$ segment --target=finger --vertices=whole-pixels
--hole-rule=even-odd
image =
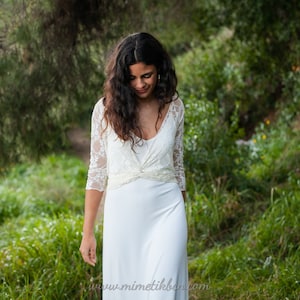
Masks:
[[[97,258],[96,257],[96,249],[95,248],[91,248],[89,252],[89,256],[93,259]]]
[[[90,265],[94,267],[96,263],[96,261],[89,258],[83,260],[85,261],[85,262]]]
[[[95,265],[96,263],[96,250],[97,249],[94,248],[90,249],[89,254],[90,261]]]
[[[95,262],[96,264],[95,260],[91,259],[89,255],[82,255],[84,261],[89,264],[93,266],[95,266]]]
[[[95,249],[92,249],[88,251],[80,250],[83,260],[87,263],[93,266],[95,266],[96,262],[96,256]]]

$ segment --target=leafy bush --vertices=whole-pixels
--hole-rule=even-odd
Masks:
[[[185,141],[184,139],[185,148],[186,166],[188,174],[192,179],[196,177],[199,183],[204,184],[213,180],[217,181],[221,184],[226,184],[230,185],[234,178],[234,173],[236,171],[239,162],[237,160],[240,154],[244,149],[239,149],[236,142],[240,135],[233,126],[228,126],[228,124],[220,119],[220,111],[217,103],[207,101],[202,99],[198,99],[194,96],[190,96],[189,98],[185,98]]]
[[[247,225],[253,218],[253,212],[262,209],[265,205],[262,200],[269,194],[269,184],[267,180],[249,176],[250,169],[255,162],[260,162],[260,158],[251,156],[252,149],[247,142],[239,146],[238,142],[243,133],[239,131],[237,118],[234,114],[230,124],[222,120],[218,103],[197,98],[193,95],[184,98],[185,108],[185,161],[188,194],[187,210],[189,225],[189,234],[193,240],[201,240],[200,244],[191,243],[190,248],[192,252],[198,247],[205,249],[219,243],[225,243],[229,240],[236,240],[244,233]]]
[[[296,123],[297,112],[300,106],[300,98],[288,105],[280,105],[279,108],[280,113],[277,117],[277,119],[271,120],[267,118],[257,126],[256,131],[252,138],[253,146],[251,151],[251,155],[257,157],[259,160],[252,167],[248,174],[250,177],[263,179],[269,182],[273,186],[287,182],[290,177],[299,172],[300,162],[300,143],[299,130]]]

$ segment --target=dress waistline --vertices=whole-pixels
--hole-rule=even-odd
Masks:
[[[177,182],[174,172],[168,170],[146,171],[141,170],[138,172],[132,172],[117,174],[112,175],[108,176],[107,187],[107,189],[115,189],[120,187],[123,185],[131,182],[141,178],[146,179],[165,182]]]

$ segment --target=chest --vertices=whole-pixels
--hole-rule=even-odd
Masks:
[[[166,117],[167,117],[169,105],[164,107],[162,111],[158,114],[158,107],[146,107],[139,110],[138,119],[138,123],[141,130],[141,136],[144,140],[148,140],[151,139],[156,136],[156,135],[162,126]],[[138,133],[135,134],[139,135]]]
[[[110,169],[114,168],[118,169],[124,167],[130,170],[133,165],[160,165],[162,161],[169,164],[173,156],[175,136],[177,127],[174,119],[170,117],[167,117],[153,138],[140,140],[132,149],[131,141],[121,141],[111,129],[107,137],[106,149],[108,165]],[[141,154],[142,158],[138,156]]]

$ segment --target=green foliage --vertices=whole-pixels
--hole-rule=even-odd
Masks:
[[[298,21],[300,16],[299,11],[300,5],[298,1],[277,1],[274,3],[267,0],[254,1],[252,0],[238,1],[225,0],[219,2],[223,3],[227,10],[227,15],[226,22],[230,23],[234,29],[236,38],[247,42],[248,50],[246,53],[246,59],[252,74],[253,88],[260,88],[266,91],[264,99],[262,99],[264,103],[268,102],[272,106],[275,102],[280,101],[290,102],[291,98],[294,94],[286,93],[285,87],[289,80],[289,74],[293,71],[294,73],[299,65],[299,34],[300,26]],[[294,74],[299,77],[297,72]]]
[[[241,114],[252,118],[247,109],[259,110],[256,103],[265,97],[274,97],[272,89],[263,89],[271,82],[269,77],[256,76],[247,60],[247,43],[234,41],[231,37],[221,34],[218,39],[206,43],[204,47],[198,47],[177,58],[176,64],[180,81],[180,94],[185,104],[185,159],[188,187],[187,201],[186,206],[189,228],[190,277],[192,282],[208,284],[210,288],[205,295],[191,290],[191,297],[209,299],[280,299],[286,297],[296,300],[300,290],[297,273],[299,257],[299,217],[299,165],[299,72],[294,70],[286,72],[280,102],[270,104],[259,102],[262,107],[261,111],[254,111],[265,118],[260,122],[256,119],[257,126],[246,133],[254,132],[249,140],[242,140],[246,136],[241,128],[242,123]],[[252,90],[254,81],[261,84]],[[238,46],[233,51],[232,45]]]
[[[279,98],[275,94],[277,81],[267,72],[263,75],[255,73],[251,68],[249,45],[245,42],[234,39],[234,31],[224,30],[214,39],[205,43],[200,47],[196,47],[182,55],[176,58],[175,62],[178,72],[180,93],[185,97],[192,95],[199,99],[205,99],[211,101],[217,101],[222,115],[223,120],[230,123],[233,117],[237,117],[236,121],[239,128],[244,130],[247,137],[251,135],[256,124],[264,118],[269,111],[275,110],[277,101],[288,103],[299,96],[299,83],[300,77],[298,72],[294,72],[288,71],[283,78],[283,88]]]
[[[108,3],[99,1],[38,1],[33,0],[22,3],[17,1],[4,1],[5,9],[1,10],[0,71],[1,80],[0,85],[0,167],[13,162],[35,159],[46,153],[50,153],[54,150],[68,147],[66,132],[73,123],[82,123],[89,117],[93,105],[102,94],[101,89],[104,80],[103,71],[103,66],[108,47],[123,35],[136,31],[153,31],[159,38],[163,39],[168,49],[174,54],[180,53],[190,46],[190,39],[185,33],[191,30],[191,22],[184,15],[193,9],[184,1],[172,1],[168,3],[140,1],[129,1],[115,0]],[[177,23],[180,18],[182,27],[179,35]],[[122,16],[118,13],[122,10]],[[166,17],[168,20],[166,28]]]
[[[48,216],[53,216],[63,212],[66,213],[71,210],[74,212],[82,212],[82,199],[84,198],[82,187],[85,183],[86,177],[86,168],[83,163],[74,158],[67,158],[64,156],[49,156],[41,161],[41,165],[37,164],[25,165],[18,165],[11,169],[8,175],[2,181],[0,187],[0,201],[1,205],[0,212],[0,224],[4,222],[8,219],[20,216],[25,217],[29,217],[37,215]]]
[[[1,60],[0,69],[1,76],[0,91],[1,96],[0,105],[1,116],[0,125],[0,165],[4,165],[10,162],[21,160],[25,157],[37,158],[44,153],[67,146],[66,137],[66,131],[72,121],[76,120],[76,116],[81,108],[81,114],[88,114],[92,107],[91,102],[97,98],[95,86],[100,86],[102,81],[100,73],[96,68],[96,64],[90,59],[86,48],[73,49],[71,56],[66,58],[61,61],[57,59],[54,51],[50,52],[41,46],[41,38],[37,28],[24,23],[9,34],[14,46],[7,49]],[[82,109],[81,102],[85,108],[86,112]],[[28,23],[34,21],[29,18]]]
[[[191,93],[199,97],[199,96],[211,101],[218,99],[220,104],[228,98],[232,100],[240,100],[235,98],[239,95],[239,91],[243,88],[245,84],[243,76],[246,71],[244,62],[240,57],[243,47],[243,43],[232,44],[231,40],[233,32],[227,29],[223,29],[214,39],[204,43],[200,46],[194,48],[175,59],[179,80],[179,88],[187,94]],[[236,50],[232,51],[234,47]]]
[[[273,201],[271,206],[264,214],[257,226],[253,226],[249,232],[249,236],[234,244],[224,247],[216,247],[209,251],[200,255],[190,263],[190,274],[194,282],[205,282],[209,283],[211,292],[211,299],[282,299],[288,296],[289,299],[297,299],[300,289],[298,277],[299,259],[299,213],[300,209],[299,202],[299,191],[289,192],[281,191]]]
[[[295,176],[299,172],[300,159],[300,141],[299,128],[297,128],[297,118],[295,121],[295,116],[299,108],[300,102],[300,98],[299,98],[287,106],[281,107],[280,112],[281,112],[276,122],[267,118],[266,117],[265,121],[257,126],[256,131],[252,138],[253,146],[251,152],[252,152],[251,156],[255,156],[260,161],[253,165],[248,175],[253,178],[263,178],[268,181],[273,185],[286,182]]]
[[[299,156],[299,97],[288,105],[279,104],[277,116],[272,114],[256,127],[255,133],[249,141],[245,141],[240,144],[236,143],[236,123],[233,118],[231,125],[221,122],[218,104],[191,96],[186,98],[186,123],[185,158],[187,169],[188,191],[188,200],[186,205],[189,228],[190,277],[192,282],[209,285],[209,291],[201,296],[208,299],[281,299],[287,296],[291,299],[297,299],[300,289],[297,271],[299,267],[299,188],[300,184],[299,169],[300,165]],[[192,295],[197,299],[200,294],[192,291]],[[217,166],[225,165],[223,170]]]
[[[1,299],[96,299],[101,291],[91,288],[92,283],[99,284],[101,273],[101,260],[95,269],[89,268],[80,258],[79,248],[83,218],[83,212],[84,186],[86,178],[86,168],[82,162],[77,159],[63,155],[51,155],[43,159],[40,164],[28,165],[30,164],[17,165],[8,172],[6,177],[2,181],[0,187],[1,210],[0,219],[1,232],[0,247],[0,280],[1,284],[0,291]],[[102,228],[98,224],[96,230],[98,242],[98,248],[101,249],[101,240],[99,235]]]
[[[97,295],[97,291],[89,291],[89,286],[94,280],[98,280],[101,273],[101,263],[100,261],[94,269],[87,267],[81,259],[79,251],[79,245],[81,238],[82,217],[61,214],[59,217],[40,217],[37,215],[31,218],[18,218],[14,224],[9,223],[2,227],[4,234],[1,238],[1,251],[0,255],[1,277],[0,275],[1,286],[0,291],[2,299],[92,299]],[[99,235],[97,235],[99,241]]]
[[[32,0],[25,3],[12,2],[6,3],[7,11],[3,12],[4,20],[12,19],[15,21],[5,24],[1,34],[0,61],[0,110],[1,114],[0,125],[0,166],[17,161],[21,161],[27,158],[35,159],[46,153],[67,147],[66,133],[71,124],[89,118],[93,105],[101,95],[101,88],[104,78],[103,72],[104,54],[109,41],[115,38],[124,30],[128,30],[135,19],[128,18],[139,8],[133,2],[127,3],[118,0],[107,3],[96,1],[36,1]],[[120,10],[128,12],[122,18],[122,22],[114,22],[115,17]]]
[[[235,142],[239,137],[240,133],[236,132],[235,128],[231,127],[220,119],[220,113],[217,103],[197,99],[194,95],[189,98],[185,98],[186,113],[185,136],[185,154],[187,158],[186,165],[188,171],[204,184],[209,179],[215,179],[221,184],[225,183],[228,184],[228,180],[232,180],[234,175],[235,168],[238,163],[239,150]]]
[[[207,101],[191,96],[185,99],[185,161],[188,189],[187,213],[189,224],[189,234],[193,239],[202,241],[196,246],[204,249],[212,246],[216,243],[225,243],[229,240],[235,240],[244,234],[249,222],[254,218],[252,211],[256,212],[265,205],[261,200],[269,194],[270,183],[264,178],[260,180],[253,176],[248,175],[254,163],[260,163],[260,158],[252,156],[252,148],[248,145],[240,145],[236,142],[242,134],[237,127],[237,121],[232,119],[231,126],[223,121],[217,103]],[[190,243],[191,251],[195,248],[195,243]]]
[[[257,251],[263,256],[267,254],[276,257],[277,259],[285,257],[297,252],[299,248],[300,235],[299,230],[299,220],[300,204],[298,200],[300,195],[299,191],[288,191],[284,189],[276,188],[271,198],[272,204],[266,212],[250,238],[250,240],[254,241]]]
[[[210,38],[205,38],[198,43],[202,47],[189,54],[190,58],[185,60],[185,69],[189,68],[189,77],[196,76],[198,80],[183,79],[185,83],[191,82],[190,89],[196,90],[196,93],[206,94],[205,98],[211,100],[217,98],[223,110],[225,119],[229,120],[232,113],[238,106],[239,112],[239,122],[249,136],[256,124],[266,116],[266,112],[275,108],[276,103],[283,102],[288,103],[300,93],[295,88],[295,77],[299,82],[299,51],[300,47],[299,38],[299,12],[300,4],[296,1],[278,1],[274,3],[267,0],[254,1],[250,0],[237,1],[225,0],[210,1],[205,5],[198,1],[194,6],[193,16],[196,23],[200,29],[218,28]],[[230,38],[220,40],[219,32],[231,32]],[[207,9],[207,13],[202,15]]]

